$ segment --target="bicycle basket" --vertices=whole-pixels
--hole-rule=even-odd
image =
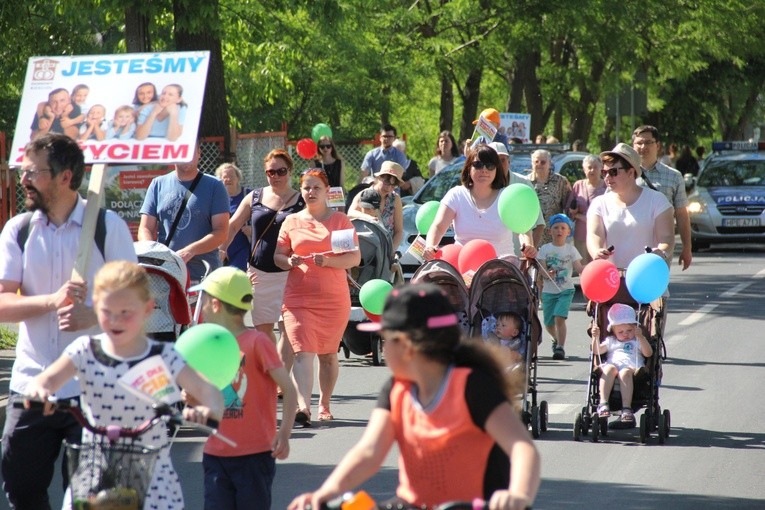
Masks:
[[[142,509],[152,476],[159,450],[129,443],[112,443],[106,441],[102,443],[98,442],[79,444],[65,443],[73,505],[74,510],[138,510]]]

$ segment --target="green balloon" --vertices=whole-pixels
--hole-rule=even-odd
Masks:
[[[378,315],[382,314],[386,298],[393,288],[389,282],[381,279],[372,279],[363,284],[359,293],[359,299],[363,309],[372,314]]]
[[[325,137],[332,138],[333,134],[331,129],[328,125],[323,123],[320,123],[315,125],[312,129],[312,138],[314,142],[318,143],[321,137]]]
[[[181,334],[174,346],[175,350],[182,355],[187,364],[201,374],[214,385],[220,389],[227,387],[233,380],[236,375],[240,365],[241,356],[238,343],[234,335],[228,330],[220,325],[209,323],[204,323],[192,327]]]
[[[535,190],[528,186],[521,183],[516,183],[507,187],[501,192],[498,203],[498,209],[501,220],[506,227],[513,232],[519,234],[525,233],[535,226],[540,210],[540,204]]]
[[[440,205],[439,201],[428,201],[419,208],[415,217],[415,222],[418,232],[423,235],[426,235],[434,220]]]

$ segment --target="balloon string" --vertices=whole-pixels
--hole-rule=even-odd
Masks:
[[[546,276],[551,283],[556,287],[559,292],[562,292],[562,290],[557,284],[550,274],[548,272],[541,264],[537,259],[530,259],[533,260],[535,264],[536,263],[539,268],[544,276]]]

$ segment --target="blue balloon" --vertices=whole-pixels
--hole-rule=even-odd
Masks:
[[[661,257],[653,253],[644,253],[631,261],[626,271],[625,280],[627,288],[631,296],[639,303],[649,303],[657,299],[663,295],[667,288],[669,281],[670,270],[665,260]]]

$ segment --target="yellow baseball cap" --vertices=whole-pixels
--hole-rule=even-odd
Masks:
[[[249,310],[252,308],[252,286],[250,281],[245,272],[235,267],[229,266],[217,268],[211,273],[199,284],[188,289],[191,292],[202,290],[211,296],[240,309]]]

